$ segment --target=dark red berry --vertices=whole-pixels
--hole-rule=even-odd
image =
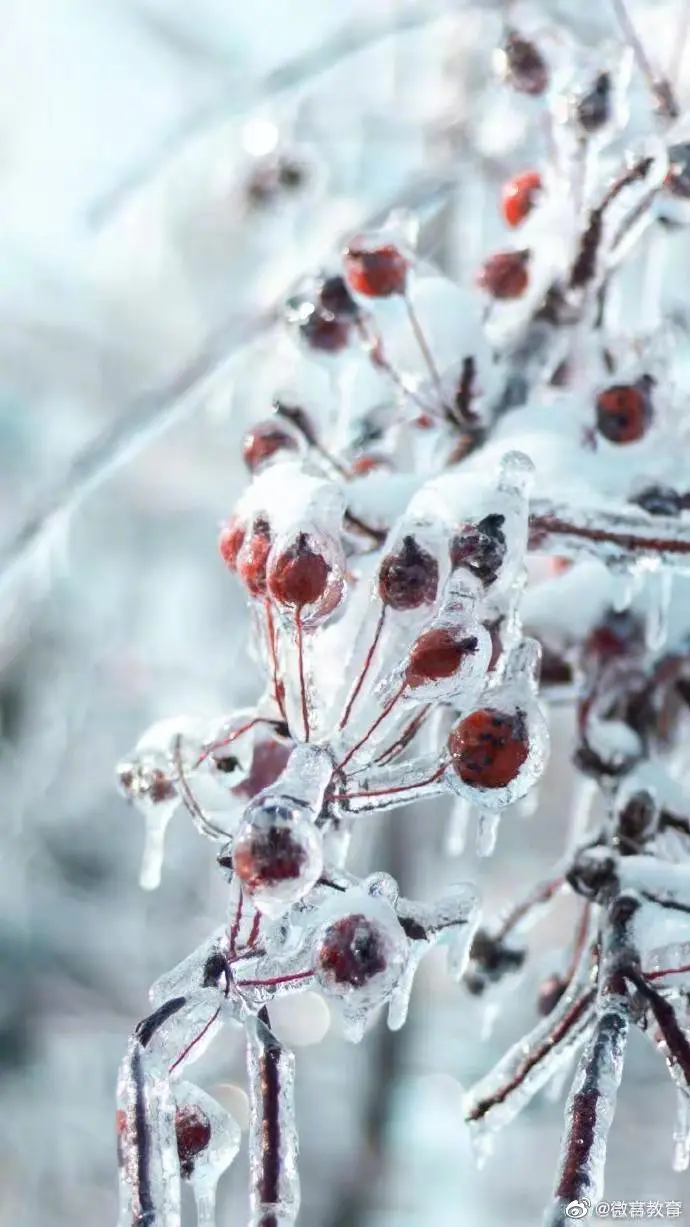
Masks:
[[[370,453],[361,455],[354,460],[350,467],[352,475],[360,477],[365,476],[372,472],[382,469],[391,469],[391,462],[385,457]]]
[[[429,552],[422,549],[413,536],[408,535],[403,538],[402,544],[397,551],[386,556],[382,561],[379,572],[379,592],[384,605],[399,611],[415,609],[425,604],[432,604],[436,597],[439,579],[439,570],[437,561]]]
[[[388,244],[368,249],[353,243],[344,252],[344,263],[347,282],[354,291],[368,297],[381,298],[404,294],[406,287],[408,261],[394,244]]]
[[[413,689],[440,679],[450,677],[458,671],[467,657],[476,654],[478,643],[476,636],[461,636],[459,632],[444,628],[436,628],[428,631],[421,635],[414,645],[410,654],[405,675],[406,685]]]
[[[548,86],[549,74],[546,62],[535,44],[521,35],[517,31],[509,30],[496,56],[498,68],[502,78],[518,92],[532,96],[542,95]]]
[[[453,767],[461,780],[469,786],[496,789],[507,787],[518,775],[529,754],[529,741],[525,717],[520,711],[508,713],[492,708],[485,708],[473,713],[459,722],[451,731],[447,742]]]
[[[258,423],[245,435],[243,443],[243,456],[245,464],[250,473],[254,473],[266,462],[282,452],[293,452],[299,449],[295,437],[272,421]]]
[[[609,72],[601,72],[595,79],[591,87],[577,102],[575,110],[576,121],[584,134],[589,136],[594,134],[602,128],[610,120],[612,100],[612,82]]]
[[[251,532],[245,539],[237,559],[237,572],[251,595],[256,597],[266,595],[266,570],[268,556],[271,548],[272,540],[268,521],[262,517],[257,517],[254,521]]]
[[[349,319],[354,320],[360,317],[360,308],[350,293],[345,279],[340,275],[334,275],[324,279],[319,287],[319,306],[325,311],[340,319]]]
[[[332,354],[340,352],[350,344],[351,332],[348,321],[333,316],[328,312],[315,308],[300,322],[300,334],[309,347],[315,351]]]
[[[494,298],[501,301],[506,301],[520,298],[526,290],[529,282],[528,266],[531,253],[527,250],[517,250],[496,253],[488,258],[481,267],[476,276],[476,284]]]
[[[639,622],[629,610],[617,611],[609,609],[603,618],[601,623],[592,629],[584,641],[582,650],[584,658],[592,658],[599,662],[626,655],[640,642],[641,630]]]
[[[220,535],[218,545],[221,556],[230,570],[235,571],[237,567],[237,559],[245,539],[245,526],[234,516],[223,528]]]
[[[610,442],[617,444],[627,444],[637,442],[644,436],[652,421],[652,402],[650,393],[654,382],[650,377],[645,376],[634,384],[612,385],[599,394],[596,401],[596,422],[599,433]]]
[[[194,1169],[194,1160],[208,1147],[211,1140],[211,1123],[207,1115],[197,1106],[188,1105],[177,1109],[175,1117],[175,1125],[178,1156],[180,1163],[180,1168],[183,1178],[190,1179]]]
[[[324,932],[316,960],[316,969],[320,974],[322,980],[335,985],[347,985],[353,988],[360,988],[386,968],[386,948],[378,927],[362,913],[344,917],[330,925]]]
[[[312,546],[307,535],[301,532],[295,542],[278,557],[273,564],[268,579],[268,589],[270,594],[278,603],[300,609],[314,604],[324,596],[328,585],[331,568],[325,557]]]
[[[505,519],[503,515],[494,513],[485,517],[475,525],[468,525],[461,529],[451,541],[450,550],[451,566],[453,570],[463,567],[475,575],[486,587],[495,581],[506,556],[507,546],[504,530]]]
[[[251,799],[274,783],[285,769],[292,750],[292,744],[269,739],[257,742],[254,747],[251,766],[247,777],[232,790],[234,796]],[[217,765],[222,764],[222,759]]]
[[[510,227],[517,227],[523,222],[536,205],[542,190],[542,182],[540,174],[535,171],[527,171],[517,175],[505,184],[502,193],[502,212],[505,220]]]
[[[309,858],[308,850],[288,825],[271,824],[258,825],[246,824],[240,831],[234,842],[232,852],[232,865],[237,876],[250,892],[280,883],[300,880]]]

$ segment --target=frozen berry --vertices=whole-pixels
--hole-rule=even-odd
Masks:
[[[357,319],[360,315],[360,309],[355,300],[350,293],[345,279],[340,275],[334,275],[324,279],[321,283],[318,297],[321,308],[335,317],[341,319]]]
[[[510,227],[517,227],[522,223],[533,209],[539,198],[542,187],[541,175],[535,171],[528,171],[517,175],[504,186],[502,194],[502,212],[505,220]]]
[[[377,455],[373,453],[365,453],[356,458],[351,464],[350,469],[353,476],[362,477],[379,470],[384,469],[391,470],[391,462],[384,456]]]
[[[404,294],[406,287],[408,261],[394,244],[389,244],[368,248],[352,243],[344,252],[344,262],[347,281],[350,287],[356,292],[368,297],[381,298]]]
[[[248,776],[232,790],[233,795],[249,799],[253,798],[276,781],[287,765],[292,749],[291,744],[269,739],[257,741],[254,747],[251,765]]]
[[[245,526],[234,516],[223,528],[220,535],[218,545],[221,556],[229,569],[233,571],[237,570],[237,559],[245,539]]]
[[[177,1109],[175,1117],[175,1125],[178,1156],[180,1163],[181,1176],[186,1179],[190,1179],[194,1169],[194,1160],[208,1147],[211,1140],[211,1123],[208,1117],[199,1107],[189,1105]]]
[[[243,456],[246,466],[250,473],[254,473],[266,462],[282,452],[295,452],[298,448],[297,442],[293,435],[272,421],[258,423],[245,435],[243,443]]]
[[[378,926],[362,914],[345,916],[329,926],[324,932],[316,963],[321,980],[339,985],[347,985],[353,988],[360,988],[374,976],[386,969],[386,946]]]
[[[584,657],[596,660],[598,662],[625,655],[640,642],[641,630],[639,622],[629,610],[618,611],[611,609],[606,612],[599,625],[593,628],[584,640],[582,652]]]
[[[232,865],[235,873],[259,910],[271,913],[278,912],[290,906],[310,890],[321,874],[323,866],[323,854],[320,835],[305,809],[286,798],[270,797],[258,798],[248,809],[233,844]]]
[[[451,540],[450,551],[451,566],[453,570],[464,567],[474,575],[486,586],[495,582],[505,558],[507,550],[507,545],[504,531],[505,517],[500,514],[493,513],[485,517],[475,525],[467,525]]]
[[[439,569],[437,561],[429,552],[422,549],[413,536],[408,535],[403,538],[401,546],[395,553],[388,554],[382,561],[379,572],[379,591],[383,604],[398,611],[416,609],[423,605],[433,603],[437,594],[439,579]]]
[[[578,99],[575,108],[575,116],[577,124],[585,135],[592,135],[599,131],[610,120],[612,103],[612,83],[610,73],[601,71],[596,77],[590,89]]]
[[[250,594],[255,597],[266,595],[266,573],[267,561],[272,542],[270,527],[267,520],[262,517],[257,517],[252,526],[251,532],[245,539],[237,559],[237,571]]]
[[[495,253],[486,260],[477,273],[476,282],[479,288],[484,290],[493,298],[502,301],[506,301],[520,298],[527,288],[529,281],[528,267],[530,254],[527,249]]]
[[[312,546],[306,533],[300,533],[293,545],[289,547],[273,562],[268,579],[268,589],[271,595],[279,604],[287,605],[299,610],[307,606],[313,605],[324,597],[332,570],[325,557]]]
[[[436,628],[428,631],[421,635],[414,645],[409,657],[405,677],[406,685],[413,689],[453,675],[458,672],[466,658],[475,654],[479,645],[476,636],[462,636],[459,632],[444,628]]]
[[[546,62],[535,44],[514,30],[508,30],[505,39],[495,55],[495,64],[502,79],[513,87],[517,92],[532,96],[542,95],[548,86],[549,74]]]
[[[460,779],[469,786],[490,789],[505,788],[516,779],[529,754],[529,742],[525,716],[519,711],[508,713],[492,708],[485,708],[473,713],[456,724],[449,734],[448,745],[453,767]]]
[[[329,355],[338,354],[349,345],[351,338],[351,321],[344,317],[337,317],[314,300],[314,294],[299,294],[286,302],[285,319],[289,326],[296,329],[299,339],[312,351]]]
[[[633,384],[612,385],[599,394],[596,401],[596,422],[599,433],[610,442],[617,444],[627,444],[639,441],[643,437],[650,425],[652,417],[651,389],[654,383],[651,377],[645,376]]]

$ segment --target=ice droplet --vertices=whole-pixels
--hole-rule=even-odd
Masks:
[[[495,850],[500,822],[500,811],[481,809],[478,815],[476,846],[477,856],[484,858],[491,856]]]
[[[687,1171],[690,1164],[690,1099],[686,1092],[677,1087],[676,1094],[677,1099],[676,1118],[673,1137],[674,1145],[672,1165],[674,1171],[679,1172]]]

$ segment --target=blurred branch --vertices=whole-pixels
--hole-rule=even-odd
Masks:
[[[125,463],[135,457],[159,436],[194,413],[215,384],[226,375],[228,366],[237,350],[254,339],[279,319],[283,301],[292,289],[288,285],[274,303],[245,320],[233,316],[216,334],[199,357],[162,391],[144,399],[137,407],[114,423],[76,456],[60,484],[0,552],[0,594],[15,577],[18,571],[49,538],[52,532],[92,493]],[[442,205],[452,185],[443,181],[419,182],[415,179],[393,200],[362,221],[361,228],[376,226],[393,208],[409,208],[429,217]],[[335,233],[329,247],[338,243],[341,236]]]

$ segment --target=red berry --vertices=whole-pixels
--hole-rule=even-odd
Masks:
[[[680,199],[690,199],[690,143],[678,143],[668,148],[669,169],[664,181],[664,188],[672,195]]]
[[[536,45],[513,30],[509,30],[503,43],[496,56],[497,64],[501,77],[518,92],[532,96],[542,95],[548,86],[549,74],[547,65]]]
[[[268,580],[268,589],[271,595],[278,603],[300,609],[314,604],[324,596],[328,585],[331,568],[323,554],[314,549],[305,533],[300,533],[294,544],[289,547],[273,562]]]
[[[453,571],[463,566],[474,575],[486,586],[494,582],[504,561],[507,550],[507,545],[503,528],[505,521],[504,515],[494,513],[485,517],[475,525],[465,525],[453,538],[450,545],[450,560]]]
[[[425,604],[432,604],[436,597],[439,579],[439,570],[437,560],[427,551],[423,550],[410,534],[403,538],[401,547],[397,551],[386,556],[382,561],[379,572],[379,592],[384,605],[399,611],[415,609]]]
[[[345,279],[340,275],[334,275],[322,280],[319,291],[319,304],[322,309],[339,319],[346,319],[357,320],[360,315],[360,308],[350,293]]]
[[[626,444],[639,441],[645,434],[652,421],[652,405],[650,391],[654,381],[649,376],[645,376],[635,384],[613,385],[598,395],[596,402],[596,421],[599,432],[609,441],[616,444]]]
[[[363,914],[355,914],[341,918],[326,928],[317,954],[315,969],[324,983],[335,985],[345,985],[355,988],[361,988],[376,975],[385,970],[387,962],[386,947],[378,926]]]
[[[488,258],[481,267],[476,276],[476,284],[494,298],[503,301],[517,299],[523,295],[529,283],[528,265],[530,257],[529,250],[516,250],[496,253]]]
[[[266,462],[281,452],[298,450],[298,445],[294,436],[272,421],[258,423],[245,435],[243,443],[243,456],[246,466],[250,473],[254,473]]]
[[[257,517],[253,523],[251,535],[246,537],[238,556],[237,563],[238,573],[252,597],[262,596],[266,594],[266,571],[268,555],[271,548],[272,540],[268,521],[262,517]]]
[[[357,292],[368,297],[381,298],[405,294],[408,262],[395,245],[389,244],[367,249],[353,242],[344,252],[344,262],[347,281],[350,287]]]
[[[491,789],[505,788],[517,777],[529,754],[529,744],[526,722],[522,712],[507,713],[493,708],[486,708],[475,712],[462,720],[452,729],[448,739],[448,746],[453,767],[461,780],[469,786]]]
[[[255,743],[249,775],[232,790],[234,796],[251,799],[274,783],[285,769],[292,750],[292,744],[267,739]]]
[[[221,531],[218,544],[220,553],[228,568],[234,572],[237,568],[237,559],[245,539],[245,526],[234,516]]]
[[[193,1173],[195,1158],[207,1148],[211,1140],[211,1123],[207,1115],[197,1106],[187,1105],[176,1110],[175,1123],[178,1157],[183,1178],[189,1179]]]
[[[285,315],[286,323],[297,329],[300,340],[310,349],[318,353],[337,354],[348,346],[351,340],[352,322],[348,317],[338,317],[313,300],[313,296],[302,294],[289,300],[286,306]]]
[[[462,637],[458,632],[443,628],[436,628],[423,633],[413,646],[408,662],[405,677],[406,685],[413,689],[440,679],[450,677],[460,669],[465,659],[476,652],[478,644],[475,636]]]
[[[269,886],[301,880],[309,859],[309,849],[291,828],[290,824],[271,823],[259,824],[246,823],[240,830],[234,842],[232,852],[232,865],[237,876],[250,892]]]
[[[512,227],[517,227],[523,222],[537,203],[542,187],[541,177],[537,171],[527,171],[517,175],[505,184],[502,193],[502,210],[504,218],[508,225]]]
[[[352,463],[350,467],[352,475],[360,477],[365,476],[372,472],[382,469],[391,469],[390,461],[385,457],[376,455],[372,453],[368,453],[357,457]]]

